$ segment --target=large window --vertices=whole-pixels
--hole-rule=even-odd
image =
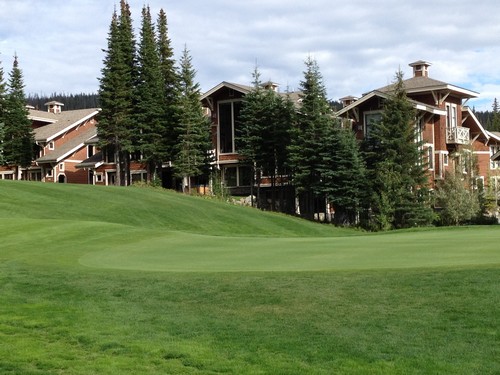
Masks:
[[[228,153],[235,153],[235,132],[237,128],[240,116],[241,106],[241,101],[232,101],[228,102],[223,102],[219,103],[218,114],[219,112],[219,151],[221,154]]]

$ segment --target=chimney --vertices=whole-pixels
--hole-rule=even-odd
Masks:
[[[270,81],[263,83],[262,86],[265,89],[270,90],[276,92],[278,92],[279,86],[278,84],[271,81]]]
[[[343,107],[346,107],[351,104],[357,100],[358,100],[358,98],[353,96],[345,96],[347,97],[340,98],[340,100],[342,103]]]
[[[428,77],[429,73],[428,69],[431,64],[431,63],[421,60],[417,61],[409,64],[409,66],[413,67],[413,77]]]
[[[45,103],[45,105],[46,106],[49,113],[52,113],[57,114],[62,112],[62,106],[64,106],[64,104],[56,101],[52,101]]]

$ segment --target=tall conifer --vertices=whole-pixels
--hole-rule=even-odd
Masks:
[[[110,154],[114,154],[115,161],[117,165],[117,185],[129,185],[130,177],[129,155],[135,148],[133,135],[135,130],[134,112],[136,72],[135,47],[130,10],[128,3],[124,0],[120,1],[120,14],[113,13],[108,36],[108,46],[100,80],[99,99],[102,109],[98,126],[98,133],[102,149],[108,149]]]
[[[325,178],[330,169],[331,163],[331,154],[329,150],[333,129],[333,121],[331,108],[326,97],[326,90],[323,84],[322,77],[316,61],[309,56],[305,63],[306,67],[304,74],[304,79],[301,83],[302,97],[302,103],[295,128],[292,132],[292,142],[289,149],[290,155],[290,164],[293,169],[293,181],[296,187],[299,199],[301,215],[310,219],[314,219],[314,214],[324,209],[328,191]]]
[[[406,95],[403,79],[403,73],[398,71],[395,78],[394,89],[389,98],[385,101],[381,121],[374,124],[369,137],[365,143],[366,157],[371,187],[370,209],[372,213],[371,228],[380,230],[428,224],[432,217],[431,209],[428,205],[426,188],[427,178],[422,156],[421,144],[416,141],[418,128],[415,122],[415,112]]]
[[[239,153],[253,169],[253,175],[257,175],[257,182],[258,188],[261,174],[270,179],[271,189],[271,210],[276,210],[278,198],[277,187],[283,188],[282,184],[286,170],[287,153],[290,142],[290,131],[294,110],[289,98],[285,99],[271,88],[264,88],[260,78],[260,73],[256,67],[253,74],[253,90],[245,96],[241,112],[239,131],[236,139]],[[283,194],[279,194],[280,198],[280,207],[284,210]],[[259,196],[259,189],[257,195]]]
[[[173,50],[168,33],[167,15],[162,8],[159,13],[156,27],[157,29],[157,47],[159,56],[160,72],[162,77],[163,89],[163,105],[164,111],[162,141],[166,149],[165,161],[172,160],[173,156],[173,148],[177,141],[177,135],[175,131],[179,119],[177,111],[178,107],[177,101],[179,96],[179,74],[177,68]]]
[[[200,100],[201,95],[199,85],[195,80],[196,72],[192,65],[192,59],[186,46],[180,60],[180,86],[179,109],[179,121],[177,131],[179,136],[178,141],[174,148],[174,158],[173,165],[176,176],[182,178],[184,186],[189,193],[191,189],[191,177],[199,177],[206,173],[209,162],[209,150],[211,149],[210,134],[210,122],[207,116],[203,112]]]
[[[28,110],[26,107],[26,100],[22,72],[19,67],[17,55],[14,57],[13,68],[9,75],[8,90],[7,97],[5,102],[4,119],[5,124],[3,130],[3,159],[4,164],[15,166],[16,170],[16,178],[19,178],[18,167],[29,167],[33,159],[33,153],[34,137],[31,122],[28,118]]]
[[[166,156],[165,147],[165,143],[162,138],[163,130],[163,120],[165,116],[163,94],[164,87],[163,78],[160,69],[160,62],[157,47],[154,28],[152,21],[149,7],[144,6],[142,10],[142,23],[140,33],[140,41],[138,51],[138,77],[136,91],[136,119],[138,128],[135,132],[137,146],[143,157],[148,162],[150,174],[150,178],[155,179],[161,175],[161,166]]]
[[[0,165],[4,165],[4,156],[3,149],[4,135],[5,121],[6,89],[6,85],[4,79],[4,75],[3,68],[0,63]]]

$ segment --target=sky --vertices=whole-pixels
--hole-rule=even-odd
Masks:
[[[479,110],[491,110],[494,98],[500,98],[500,2],[496,0],[352,0],[348,1],[332,0],[148,0],[128,0],[136,30],[140,26],[142,6],[147,3],[155,20],[160,9],[167,13],[169,35],[177,60],[185,46],[189,49],[202,93],[224,81],[250,85],[255,66],[259,69],[263,81],[270,80],[279,84],[282,91],[299,89],[305,67],[304,61],[310,56],[317,61],[329,99],[335,100],[348,95],[358,96],[391,83],[400,68],[406,78],[411,78],[412,70],[407,64],[422,59],[431,63],[429,77],[480,93],[479,98],[469,101],[468,105]],[[26,94],[49,95],[53,93],[97,93],[112,13],[120,0],[0,0],[0,62],[7,80],[16,53],[23,74]]]

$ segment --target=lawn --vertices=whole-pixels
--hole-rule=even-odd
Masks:
[[[0,250],[0,374],[370,374],[500,374],[500,283],[500,227],[446,228],[375,234],[339,229],[206,199],[147,189],[42,184],[0,181],[0,224],[3,232]]]

